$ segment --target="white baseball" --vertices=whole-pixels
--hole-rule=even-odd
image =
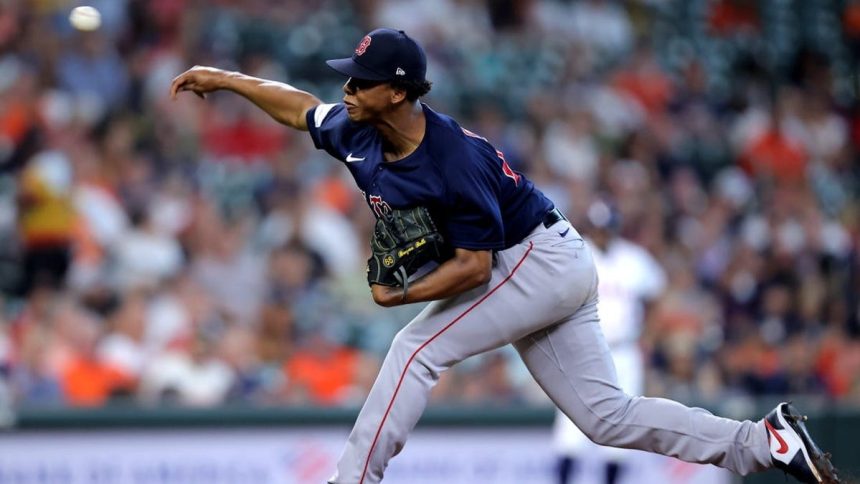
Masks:
[[[69,21],[74,28],[81,31],[93,31],[99,28],[101,24],[101,16],[99,11],[93,7],[89,6],[80,6],[73,9],[72,10],[69,17]]]

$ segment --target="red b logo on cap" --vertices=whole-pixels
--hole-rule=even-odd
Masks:
[[[363,55],[366,51],[371,42],[371,37],[369,36],[365,36],[361,41],[355,50],[355,54],[359,56]]]

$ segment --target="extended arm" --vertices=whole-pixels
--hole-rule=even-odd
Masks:
[[[389,307],[403,304],[442,299],[448,298],[465,292],[487,283],[491,277],[492,261],[492,252],[487,250],[476,251],[457,248],[454,257],[446,261],[430,273],[410,284],[406,301],[402,300],[402,288],[373,284],[372,289],[373,300],[379,305]]]
[[[172,82],[170,90],[171,97],[175,99],[178,92],[190,90],[202,98],[208,93],[218,90],[227,90],[232,91],[248,99],[280,123],[304,131],[308,130],[305,116],[308,110],[320,104],[321,101],[311,94],[283,83],[248,76],[238,72],[231,72],[209,67],[196,66],[176,77]]]

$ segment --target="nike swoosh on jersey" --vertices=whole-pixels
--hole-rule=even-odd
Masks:
[[[787,443],[775,428],[765,419],[765,425],[771,435],[773,435],[777,441],[780,447],[776,449],[776,453],[780,454],[784,454],[788,452],[789,446]]]
[[[361,161],[365,160],[366,157],[353,157],[353,153],[349,153],[344,161],[349,162],[354,162]]]
[[[567,229],[562,232],[559,232],[559,234],[563,239],[567,235],[570,229],[569,226]]]

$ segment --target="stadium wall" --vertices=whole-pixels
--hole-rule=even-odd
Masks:
[[[229,407],[216,409],[111,407],[99,409],[21,409],[5,433],[0,431],[0,484],[55,483],[237,483],[283,484],[323,482],[332,470],[357,410],[351,409]],[[402,453],[392,461],[386,475],[386,484],[453,483],[552,484],[554,461],[550,435],[552,410],[543,409],[430,408]],[[636,451],[627,482],[727,484],[741,481],[712,466],[699,466]],[[855,474],[859,456],[850,438],[860,431],[860,413],[828,409],[814,414],[810,422],[825,447],[835,450],[836,463]],[[784,482],[782,474],[774,472],[745,478],[744,483],[766,484]],[[600,469],[586,461],[584,483],[595,482]]]

